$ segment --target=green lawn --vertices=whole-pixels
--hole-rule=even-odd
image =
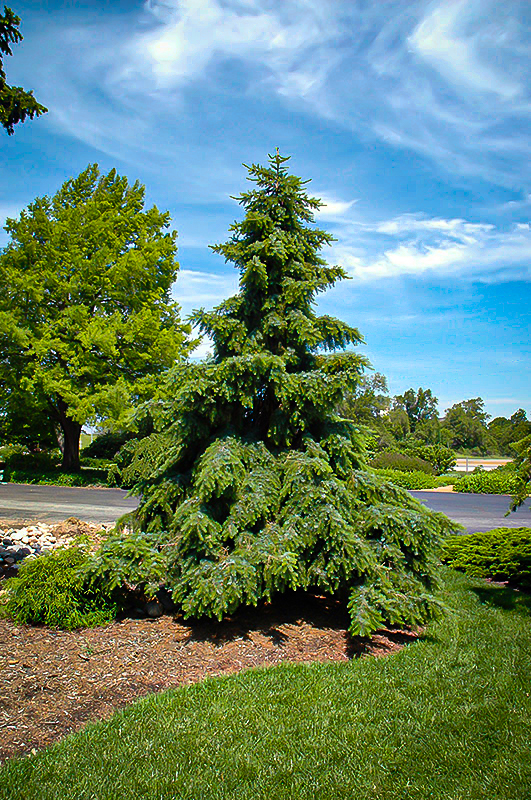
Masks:
[[[0,772],[0,798],[34,800],[138,800],[204,800],[218,798],[249,800],[351,798],[358,800],[477,800],[517,800],[531,797],[531,597],[468,579],[449,571],[444,598],[450,611],[443,619],[428,628],[422,640],[385,659],[367,658],[345,664],[276,667],[251,671],[152,696],[116,714],[109,722],[93,725],[34,757],[8,763]]]

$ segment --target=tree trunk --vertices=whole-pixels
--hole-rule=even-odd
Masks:
[[[81,429],[81,424],[72,419],[67,415],[68,409],[66,404],[62,399],[58,398],[54,404],[50,403],[50,405],[55,422],[58,443],[62,453],[62,469],[71,472],[78,472],[80,469],[79,450]]]
[[[63,452],[62,467],[65,471],[76,472],[80,471],[80,461],[79,454],[81,427],[80,424],[68,418],[60,422],[64,437]]]

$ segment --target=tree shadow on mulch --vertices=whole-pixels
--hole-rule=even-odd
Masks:
[[[347,633],[350,620],[345,602],[329,597],[298,591],[281,595],[269,603],[262,602],[255,608],[241,608],[231,616],[219,621],[204,619],[186,622],[190,627],[188,641],[209,642],[218,646],[241,639],[249,640],[252,633],[258,633],[267,638],[276,646],[281,648],[289,643],[290,638],[281,628],[285,626],[308,626],[314,634],[318,632],[333,631],[344,636],[345,642],[344,654],[350,659],[370,654],[374,655],[376,650],[383,646],[381,639],[385,637],[385,649],[394,649],[403,646],[420,637],[418,632],[400,629],[388,629],[377,632],[374,637],[352,637]],[[182,619],[176,617],[176,621],[182,623]]]

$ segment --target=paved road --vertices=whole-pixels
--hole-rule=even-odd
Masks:
[[[9,484],[0,484],[0,520],[19,521],[38,520],[48,522],[58,522],[72,516],[91,522],[114,522],[119,517],[135,508],[137,504],[137,498],[127,496],[127,492],[119,489],[91,489]],[[529,504],[508,517],[503,517],[509,506],[509,497],[500,495],[480,495],[415,491],[413,495],[430,508],[446,513],[449,517],[464,525],[469,532],[485,530],[501,526],[506,527],[531,526],[531,511]]]
[[[10,483],[0,484],[0,519],[7,521],[41,521],[51,523],[63,521],[72,515],[87,522],[101,523],[106,522],[115,522],[119,517],[135,508],[138,502],[136,498],[128,497],[126,491],[118,489],[93,489],[30,485],[21,485]]]
[[[419,491],[414,491],[410,493],[431,509],[441,511],[454,520],[464,525],[468,532],[484,531],[497,527],[531,527],[531,509],[529,505],[529,500],[515,512],[506,517],[504,515],[508,509],[511,497],[504,495],[489,495]]]

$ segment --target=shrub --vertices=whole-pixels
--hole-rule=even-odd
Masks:
[[[404,489],[411,490],[431,489],[449,483],[449,481],[420,471],[404,472],[398,470],[388,469],[378,469],[374,471],[383,478]]]
[[[108,432],[99,435],[87,446],[80,452],[83,458],[112,459],[124,444],[132,438],[133,434],[129,432]]]
[[[416,442],[410,442],[404,450],[404,454],[409,455],[413,455],[431,464],[437,475],[443,474],[457,464],[454,451],[450,448],[442,445],[429,445]]]
[[[531,590],[531,528],[499,528],[484,532],[465,535],[450,535],[443,544],[442,560],[450,566],[464,572],[472,577],[481,577],[507,581],[516,586]]]
[[[61,548],[23,563],[17,576],[8,580],[6,584],[7,599],[2,605],[2,614],[21,624],[40,624],[68,629],[97,626],[109,621],[116,615],[117,605],[110,593],[99,579],[86,574],[88,556],[83,545],[77,544],[66,548]]]
[[[5,458],[6,472],[10,472],[15,470],[27,472],[44,472],[54,470],[61,458],[60,450],[54,451],[44,451],[36,453],[30,453],[18,451],[13,452]]]
[[[406,455],[396,452],[384,452],[376,455],[370,462],[370,466],[376,469],[390,469],[405,472],[421,472],[427,475],[434,475],[434,470],[431,464],[416,456],[412,455]]]
[[[80,465],[82,468],[86,468],[108,470],[112,466],[113,462],[111,459],[99,458],[86,457],[82,457],[80,460]]]
[[[455,490],[459,492],[470,493],[503,494],[514,494],[517,487],[517,477],[514,473],[503,471],[494,470],[490,472],[482,470],[460,477],[455,484]]]
[[[8,482],[24,484],[45,485],[53,485],[74,487],[78,487],[100,485],[107,485],[107,470],[85,469],[78,473],[71,473],[63,472],[59,469],[47,471],[30,471],[19,469],[7,469],[5,473],[4,480]]]

